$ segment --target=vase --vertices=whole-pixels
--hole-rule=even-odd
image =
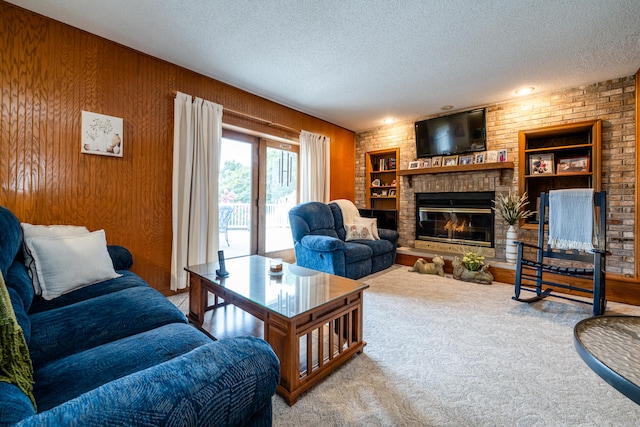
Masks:
[[[506,240],[506,261],[509,263],[515,264],[517,259],[517,246],[515,242],[518,240],[518,234],[516,226],[510,225],[507,231]]]

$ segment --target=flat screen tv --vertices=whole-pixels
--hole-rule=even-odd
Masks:
[[[485,109],[474,110],[420,121],[415,123],[416,153],[417,158],[433,156],[459,154],[486,150],[485,127],[486,129]]]

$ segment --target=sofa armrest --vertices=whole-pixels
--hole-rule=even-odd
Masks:
[[[190,352],[166,362],[108,383],[54,408],[22,420],[17,426],[102,425],[144,425],[209,426],[217,425],[240,426],[249,423],[271,425],[271,399],[279,382],[279,361],[268,344],[262,340],[250,337],[243,337],[218,341],[196,348]]]
[[[381,239],[387,240],[395,244],[397,244],[397,242],[399,238],[399,232],[395,230],[385,229],[379,228],[378,230],[378,234]]]
[[[300,243],[305,249],[322,252],[331,252],[337,250],[345,250],[345,245],[343,241],[337,238],[329,236],[317,235],[306,235],[301,239]]]
[[[122,246],[116,245],[108,245],[107,247],[108,251],[113,263],[115,270],[129,270],[133,264],[133,260],[132,255],[128,249]]]

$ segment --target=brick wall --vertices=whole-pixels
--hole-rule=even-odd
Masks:
[[[445,174],[417,176],[413,178],[413,187],[409,188],[406,177],[400,180],[400,206],[399,219],[400,245],[413,246],[415,223],[415,207],[414,192],[437,191],[487,191],[505,192],[512,188],[517,191],[519,170],[518,157],[518,131],[561,124],[597,119],[602,120],[602,188],[607,192],[609,205],[608,209],[607,248],[613,253],[607,260],[607,271],[616,274],[633,275],[634,256],[635,172],[635,76],[629,76],[572,89],[522,98],[485,106],[487,111],[487,150],[508,149],[508,160],[515,163],[514,172],[500,176],[499,172]],[[399,167],[404,170],[415,155],[414,122],[434,116],[425,116],[356,133],[356,206],[365,207],[365,152],[394,147],[400,147]],[[496,256],[504,259],[504,239],[506,229],[501,221],[496,221]],[[535,231],[521,230],[522,239],[535,242]]]

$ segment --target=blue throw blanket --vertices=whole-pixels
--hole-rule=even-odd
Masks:
[[[571,189],[569,190],[554,190],[549,192],[549,244],[551,248],[564,250],[573,249],[589,252],[593,252],[594,222],[593,189]]]

